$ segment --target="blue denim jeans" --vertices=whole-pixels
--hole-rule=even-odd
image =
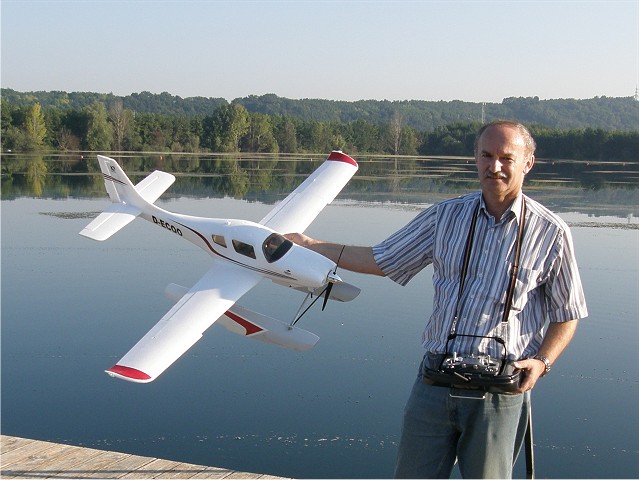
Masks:
[[[419,374],[404,411],[404,418],[395,473],[395,478],[449,478],[457,458],[462,478],[511,478],[513,466],[523,442],[528,416],[529,393],[513,395],[486,393],[485,399],[452,397],[450,393],[463,395],[474,392],[424,384]]]

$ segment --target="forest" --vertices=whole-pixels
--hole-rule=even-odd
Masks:
[[[120,97],[111,94],[48,92],[19,92],[2,88],[1,117],[2,151],[137,151],[203,153],[212,152],[313,153],[341,149],[351,154],[430,155],[471,156],[475,133],[482,123],[497,118],[515,119],[529,126],[538,144],[537,157],[542,158],[607,161],[639,162],[639,103],[633,98],[599,98],[587,100],[540,100],[536,98],[509,98],[498,104],[476,104],[465,102],[380,101],[340,102],[325,100],[290,100],[273,95],[253,96],[231,101],[202,97],[183,99],[166,93],[154,94],[147,92]]]

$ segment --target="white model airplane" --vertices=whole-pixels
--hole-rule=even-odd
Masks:
[[[139,216],[159,227],[192,242],[210,254],[214,261],[210,270],[190,289],[173,284],[167,286],[166,295],[178,302],[117,364],[106,371],[111,376],[138,383],[146,383],[154,380],[202,337],[204,331],[217,321],[233,332],[270,343],[301,351],[312,348],[320,337],[294,326],[307,299],[311,297],[348,301],[360,294],[358,288],[343,282],[336,274],[336,264],[324,256],[292,243],[277,232],[303,232],[325,206],[332,201],[357,170],[358,165],[350,156],[335,150],[323,164],[258,223],[241,220],[194,217],[170,212],[153,204],[175,180],[174,175],[156,170],[134,186],[116,161],[108,157],[97,155],[109,197],[113,203],[79,233],[84,236],[100,241],[105,240]],[[266,277],[278,284],[304,291],[307,296],[292,322],[286,323],[249,310],[234,303]]]

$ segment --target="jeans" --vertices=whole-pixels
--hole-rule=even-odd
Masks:
[[[463,395],[477,392],[424,384],[420,374],[414,385],[404,412],[404,418],[395,473],[395,478],[449,478],[457,458],[462,478],[511,478],[513,466],[523,442],[528,416],[529,392],[513,395],[486,393],[484,400],[451,397],[450,393]]]

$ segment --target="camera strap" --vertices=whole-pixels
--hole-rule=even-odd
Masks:
[[[526,204],[525,199],[522,194],[521,201],[521,208],[515,247],[515,254],[512,267],[502,318],[502,325],[506,324],[508,321],[513,299],[523,240],[524,229],[526,210]],[[479,212],[481,199],[475,207],[471,224],[466,242],[458,293],[451,330],[449,336],[449,340],[455,337],[458,319],[459,308],[461,301],[464,286],[475,234],[476,224]],[[503,339],[497,337],[496,340],[503,344]]]

